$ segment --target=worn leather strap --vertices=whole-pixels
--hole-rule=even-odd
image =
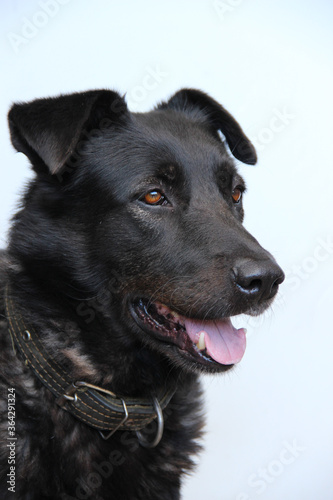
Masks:
[[[73,381],[71,377],[45,348],[35,329],[31,326],[26,325],[22,316],[16,309],[7,285],[5,295],[6,314],[13,345],[17,347],[24,359],[26,365],[29,366],[42,383],[55,395],[57,404],[83,422],[96,429],[103,431],[110,431],[109,435],[118,430],[141,430],[156,418],[156,411],[153,398],[136,398],[120,397],[109,391],[82,381]],[[176,387],[166,389],[162,388],[158,393],[154,395],[161,409],[165,409],[175,392]]]

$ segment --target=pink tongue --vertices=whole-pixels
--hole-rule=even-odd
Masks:
[[[208,354],[217,362],[226,365],[234,364],[240,361],[244,354],[246,346],[246,339],[245,330],[242,328],[238,329],[234,328],[229,318],[224,318],[226,319],[213,321],[211,320],[205,321],[185,319],[185,324],[186,330],[193,343],[197,343],[199,339],[201,332],[204,332],[205,342]]]

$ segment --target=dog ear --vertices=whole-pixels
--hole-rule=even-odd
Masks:
[[[197,114],[198,110],[204,117],[215,131],[220,130],[225,137],[231,152],[235,157],[244,163],[253,165],[257,162],[257,157],[255,149],[251,142],[246,136],[238,123],[226,109],[216,101],[206,94],[198,90],[192,89],[182,89],[172,96],[169,101],[160,105],[158,109],[164,109],[169,108]]]
[[[51,174],[59,174],[66,163],[74,153],[81,136],[89,134],[92,130],[98,130],[113,123],[124,121],[125,117],[129,112],[123,98],[115,92],[107,90],[97,90],[65,95],[53,98],[39,99],[31,102],[14,104],[8,115],[9,125],[12,143],[17,150],[24,153],[30,160],[36,172],[45,171],[45,165]]]

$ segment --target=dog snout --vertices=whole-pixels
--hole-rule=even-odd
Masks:
[[[240,259],[234,266],[232,270],[234,275],[235,282],[239,290],[247,297],[258,301],[270,299],[276,295],[279,285],[284,281],[284,274],[281,268],[276,263],[276,262],[270,259],[260,261],[249,259]]]

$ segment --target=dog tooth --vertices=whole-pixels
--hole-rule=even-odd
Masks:
[[[199,339],[196,345],[197,345],[197,348],[201,351],[205,349],[206,348],[205,341],[205,333],[203,330],[200,334]]]

